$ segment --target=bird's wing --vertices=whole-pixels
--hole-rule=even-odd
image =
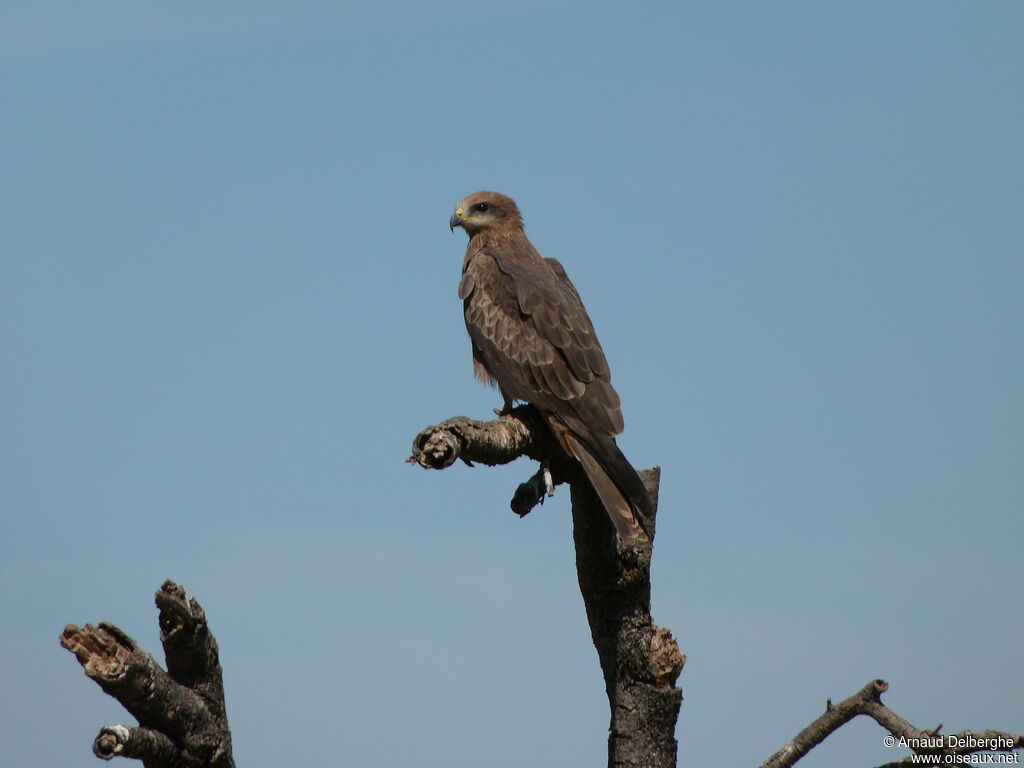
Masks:
[[[567,421],[578,422],[598,434],[612,436],[622,431],[623,425],[618,396],[611,385],[607,362],[584,306],[560,264],[553,260],[514,258],[489,249],[469,260],[458,293],[464,301],[466,324],[474,344],[474,351],[505,394],[536,405],[553,414],[565,416]]]

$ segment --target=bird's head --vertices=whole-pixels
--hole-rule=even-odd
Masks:
[[[481,231],[501,229],[522,230],[523,224],[521,215],[514,201],[505,195],[488,191],[479,191],[468,196],[458,203],[449,221],[451,231],[457,226],[462,227],[470,237]]]

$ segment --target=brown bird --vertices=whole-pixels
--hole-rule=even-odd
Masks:
[[[537,407],[567,453],[578,460],[607,511],[621,540],[628,543],[649,540],[648,522],[652,503],[640,477],[616,445],[615,436],[624,430],[619,397],[611,384],[609,367],[591,321],[573,284],[558,260],[542,257],[525,236],[522,217],[513,199],[495,192],[479,191],[460,201],[449,221],[451,230],[460,225],[469,236],[458,293],[464,304],[465,323],[471,339],[475,374],[486,383],[497,385],[504,399],[503,413],[509,412],[515,399]]]

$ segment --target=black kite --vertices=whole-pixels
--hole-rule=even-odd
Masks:
[[[590,319],[573,284],[558,260],[542,257],[525,236],[521,214],[512,198],[481,190],[459,202],[449,227],[461,226],[469,236],[459,288],[477,376],[487,383],[497,384],[504,399],[503,413],[510,411],[514,399],[531,404],[540,411],[565,450],[579,461],[615,526],[619,538],[630,543],[648,539],[647,520],[652,504],[641,479],[616,445],[615,436],[624,429],[619,397],[611,384],[608,364]]]

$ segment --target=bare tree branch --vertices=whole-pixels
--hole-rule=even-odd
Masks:
[[[858,715],[870,716],[891,734],[886,741],[886,746],[907,748],[919,755],[936,757],[935,763],[923,763],[911,757],[901,759],[881,767],[909,765],[951,765],[947,757],[961,756],[988,751],[1008,752],[1024,748],[1024,736],[990,730],[979,733],[968,731],[947,735],[940,735],[941,725],[929,731],[916,728],[881,702],[881,694],[888,690],[888,683],[877,678],[865,686],[862,690],[835,706],[828,702],[826,711],[762,764],[762,768],[789,768],[835,731]]]
[[[762,768],[789,768],[832,733],[858,715],[863,713],[864,702],[877,699],[888,686],[883,680],[874,680],[857,693],[835,706],[829,701],[826,707],[826,711],[762,764]]]
[[[225,710],[222,677],[216,641],[208,629],[203,610],[194,598],[187,598],[183,589],[168,580],[156,594],[162,642],[167,663],[167,672],[131,638],[114,625],[105,622],[81,627],[69,624],[60,635],[61,646],[74,653],[87,675],[137,719],[139,727],[116,725],[102,728],[93,745],[93,752],[104,760],[119,756],[141,759],[147,768],[195,767],[234,768],[230,735]]]
[[[134,728],[122,725],[104,726],[92,744],[94,754],[104,760],[109,760],[116,756],[139,759],[143,760],[145,765],[174,765],[181,764],[181,751],[170,738],[158,731],[146,728]]]
[[[488,423],[459,416],[425,428],[414,438],[411,455],[407,461],[430,469],[445,469],[460,459],[471,467],[474,462],[491,466],[508,463],[525,456],[541,462],[548,467],[553,484],[570,483],[583,477],[577,463],[566,454],[554,438],[540,414],[532,406],[522,405]],[[517,487],[509,506],[520,516],[524,516],[546,497],[546,486],[542,469]]]

